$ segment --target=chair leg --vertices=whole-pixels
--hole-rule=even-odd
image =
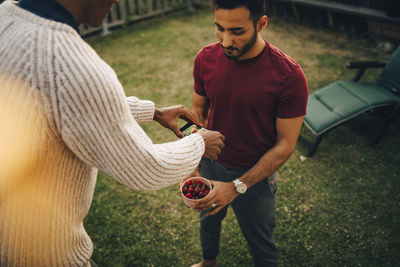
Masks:
[[[299,139],[299,141],[308,148],[308,152],[306,156],[308,157],[312,157],[315,153],[319,145],[322,140],[322,139],[325,135],[325,132],[324,134],[318,135],[315,141],[313,142],[311,142],[302,136],[300,134]]]
[[[318,138],[316,140],[310,149],[307,155],[307,157],[309,157],[313,156],[316,151],[316,150],[320,143],[324,135],[325,134],[322,134],[316,137]]]
[[[386,117],[385,118],[383,124],[380,128],[377,133],[374,137],[370,142],[369,145],[372,146],[378,143],[383,136],[386,130],[395,117],[400,108],[400,104],[397,104],[393,109],[390,114]]]

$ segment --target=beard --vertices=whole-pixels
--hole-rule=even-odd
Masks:
[[[257,39],[258,35],[257,31],[254,31],[254,33],[252,37],[249,42],[247,42],[242,48],[232,47],[234,46],[226,47],[222,46],[222,43],[221,45],[223,49],[225,56],[230,59],[235,60],[235,61],[240,59],[239,58],[245,54],[252,48],[255,43]],[[236,55],[230,54],[229,51],[237,51]]]

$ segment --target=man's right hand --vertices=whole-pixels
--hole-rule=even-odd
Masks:
[[[203,157],[215,160],[217,159],[222,150],[225,146],[224,141],[225,141],[225,137],[220,133],[216,131],[207,130],[203,128],[203,129],[198,130],[197,133],[201,135],[203,137],[205,145],[205,151]]]

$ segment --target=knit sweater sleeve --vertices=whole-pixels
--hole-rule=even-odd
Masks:
[[[66,37],[64,51],[60,49],[55,61],[57,91],[54,99],[56,124],[63,140],[72,152],[84,162],[107,173],[120,182],[134,189],[145,190],[156,190],[176,183],[190,174],[198,164],[204,152],[204,140],[199,134],[194,134],[176,141],[160,144],[153,144],[151,140],[133,117],[131,113],[139,120],[145,121],[152,117],[154,112],[154,104],[140,101],[136,98],[127,98],[115,73],[85,42],[72,41]]]
[[[145,122],[150,122],[154,119],[154,114],[155,106],[153,102],[148,100],[140,100],[136,97],[132,96],[126,98],[130,111],[130,112],[134,118],[138,123]]]

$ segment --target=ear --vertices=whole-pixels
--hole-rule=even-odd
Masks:
[[[267,27],[268,23],[268,17],[264,15],[265,16],[260,17],[260,18],[257,24],[257,31],[260,32],[262,31]]]

